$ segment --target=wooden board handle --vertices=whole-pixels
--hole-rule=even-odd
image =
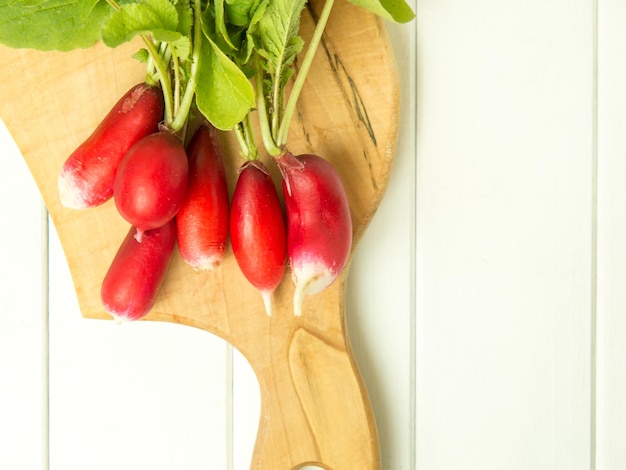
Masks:
[[[332,344],[319,335],[303,326],[296,329],[287,343],[267,345],[272,352],[270,362],[258,374],[261,390],[261,420],[251,468],[267,470],[297,469],[306,464],[317,465],[329,470],[345,470],[349,469],[372,470],[380,468],[377,430],[365,388],[360,377],[351,353],[345,344]]]

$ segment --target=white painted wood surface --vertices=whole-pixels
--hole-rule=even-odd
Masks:
[[[553,469],[620,470],[626,468],[626,288],[626,127],[626,4],[621,0],[473,0],[421,0],[415,4],[418,20],[408,25],[388,25],[402,77],[402,124],[395,170],[386,198],[360,245],[352,267],[348,293],[350,332],[374,405],[380,431],[384,469],[452,470]],[[65,261],[27,170],[6,136],[0,133],[0,204],[4,225],[0,240],[5,248],[0,265],[0,468],[68,470],[83,469],[247,469],[259,408],[255,379],[240,356],[219,339],[187,328],[158,324],[124,325],[80,319]]]
[[[417,468],[426,470],[463,469],[593,469],[594,403],[595,227],[595,56],[595,1],[470,1],[425,0],[418,3],[417,256],[417,356]]]
[[[598,194],[597,329],[597,469],[617,469],[626,468],[626,447],[624,443],[626,435],[626,325],[626,188],[626,88],[626,57],[624,23],[626,19],[626,4],[619,0],[604,0],[598,5]]]

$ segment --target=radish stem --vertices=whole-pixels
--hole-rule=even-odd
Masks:
[[[255,143],[251,120],[251,116],[249,112],[246,116],[234,129],[240,148],[245,159],[249,161],[258,160],[259,156],[257,147]]]
[[[242,122],[244,134],[246,141],[248,149],[248,160],[256,160],[259,158],[258,151],[254,138],[254,134],[251,119],[250,113],[249,112]]]
[[[326,0],[323,8],[317,23],[309,46],[295,80],[292,90],[285,108],[282,120],[275,139],[275,146],[279,148],[283,147],[286,143],[291,120],[295,111],[298,99],[314,57],[320,42],[335,0]]]
[[[156,69],[163,93],[165,106],[164,117],[165,124],[172,132],[177,133],[185,128],[196,90],[197,72],[202,40],[201,0],[193,0],[194,13],[193,42],[192,58],[189,78],[182,91],[182,78],[179,67],[179,59],[174,48],[167,47],[163,48],[161,42],[161,50],[157,49],[156,45],[147,34],[140,34],[150,57],[150,68]],[[121,7],[117,0],[106,0],[109,5],[116,10],[120,10]],[[171,61],[173,72],[173,83],[168,68]]]
[[[247,140],[247,137],[243,128],[243,121],[235,126],[233,130],[237,139],[238,143],[243,155],[247,160],[250,152]]]
[[[145,44],[147,49],[154,61],[154,65],[157,71],[163,92],[165,108],[165,122],[167,123],[172,120],[173,113],[172,90],[171,81],[167,71],[167,67],[153,42],[150,39],[147,35],[142,34],[141,37]]]
[[[259,123],[261,130],[261,134],[264,146],[267,152],[274,157],[276,157],[282,154],[282,149],[278,146],[276,144],[272,135],[265,99],[263,87],[263,75],[262,75],[258,57],[255,57],[255,63],[258,72],[255,76],[255,80],[257,96],[257,105],[259,116]]]
[[[196,87],[198,66],[202,41],[201,14],[201,0],[194,0],[194,16],[193,45],[190,74],[180,105],[180,109],[171,125],[172,128],[175,132],[182,129],[188,118],[192,103],[193,103]]]
[[[179,112],[180,108],[181,86],[181,80],[179,64],[178,56],[175,50],[172,50],[172,68],[174,76],[173,105],[173,116],[177,116]]]
[[[166,123],[172,119],[173,111],[172,94],[171,81],[165,64],[154,43],[147,34],[139,34],[145,44],[148,51],[154,62],[154,67],[157,71],[163,92],[165,108],[164,114]],[[106,0],[111,7],[116,10],[120,10],[121,7],[117,0]]]

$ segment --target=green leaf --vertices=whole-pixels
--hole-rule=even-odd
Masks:
[[[381,17],[387,20],[400,23],[405,23],[410,21],[415,18],[415,14],[409,5],[403,0],[347,0],[355,5],[364,8]]]
[[[236,47],[233,43],[230,37],[227,26],[226,21],[224,7],[224,0],[214,0],[215,24],[215,28],[217,32],[225,43],[229,47],[233,50],[236,50]]]
[[[176,50],[176,54],[180,61],[186,61],[190,58],[192,44],[190,38],[186,36],[182,36],[177,40],[171,43],[175,50]]]
[[[268,4],[269,4],[269,0],[259,0],[254,6],[252,11],[251,9],[251,13],[249,24],[249,29],[256,25],[260,21],[264,14]]]
[[[7,0],[6,2],[9,6],[14,7],[34,8],[34,7],[42,9],[46,7],[49,2],[48,0]],[[73,3],[79,3],[78,7],[81,12],[81,16],[85,19],[94,7],[100,0],[82,0]]]
[[[255,95],[253,87],[245,75],[210,38],[204,36],[203,45],[201,52],[199,63],[196,93],[196,103],[199,110],[216,128],[223,130],[231,130],[240,122],[253,107],[255,103]]]
[[[177,11],[178,17],[178,30],[182,35],[191,37],[193,25],[193,9],[188,0],[180,0],[176,2],[175,7]]]
[[[249,19],[249,12],[253,4],[257,0],[242,0],[240,1],[226,0],[225,5],[225,9],[228,20],[231,24],[239,26],[247,26]]]
[[[147,63],[149,59],[149,52],[144,48],[137,50],[137,52],[131,56],[136,60],[142,63]]]
[[[282,89],[292,72],[290,68],[298,53],[302,50],[304,42],[298,35],[299,31],[301,14],[307,0],[272,0],[267,6],[263,15],[258,23],[256,34],[258,38],[259,53],[266,61],[264,68],[273,78],[274,82],[278,81]]]
[[[100,39],[100,33],[103,22],[112,10],[105,0],[0,0],[0,43],[13,48],[28,48],[46,51],[53,50],[66,51],[78,48],[89,48]]]
[[[262,13],[269,0],[225,0],[225,8],[229,23],[238,26],[248,26],[256,22],[255,18],[260,13]]]
[[[126,4],[112,14],[104,24],[102,31],[102,39],[109,47],[115,47],[131,40],[139,34],[150,34],[157,41],[173,43],[181,39],[182,35],[178,30],[179,24],[178,10],[169,0],[147,0],[140,3],[134,3]]]

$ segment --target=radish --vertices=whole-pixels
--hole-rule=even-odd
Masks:
[[[98,206],[112,197],[115,176],[119,163],[131,146],[143,137],[156,131],[159,123],[163,118],[164,107],[163,94],[158,87],[141,83],[131,88],[115,105],[92,133],[65,161],[58,178],[58,186],[61,203],[67,208],[82,209]]]
[[[233,197],[230,218],[230,236],[234,255],[242,272],[251,284],[258,289],[264,302],[266,313],[271,316],[272,310],[271,296],[284,277],[287,251],[285,222],[281,205],[275,186],[265,166],[257,160],[247,162],[241,167]]]
[[[186,199],[176,216],[178,247],[182,258],[192,267],[197,270],[208,270],[220,265],[223,259],[228,236],[229,216],[229,198],[221,147],[217,130],[209,124],[199,126],[187,147],[189,162],[189,185]]]
[[[174,217],[182,205],[186,196],[188,180],[188,162],[187,155],[180,139],[170,132],[165,130],[146,136],[133,145],[120,164],[115,180],[114,189],[114,199],[118,212],[137,229],[136,237],[140,242],[144,231],[163,226]]]
[[[287,215],[288,257],[292,275],[296,288],[294,296],[294,313],[299,317],[302,313],[302,304],[305,295],[318,293],[327,288],[340,274],[348,259],[352,243],[352,223],[348,199],[340,178],[331,164],[319,156],[311,155],[303,155],[296,157],[288,152],[276,160],[283,176],[283,190]]]
[[[101,288],[101,300],[105,309],[117,320],[138,320],[147,315],[154,305],[159,290],[165,277],[174,248],[176,239],[176,229],[174,221],[170,221],[161,227],[144,232],[141,244],[134,238],[135,228],[131,227],[116,254],[104,278]]]

